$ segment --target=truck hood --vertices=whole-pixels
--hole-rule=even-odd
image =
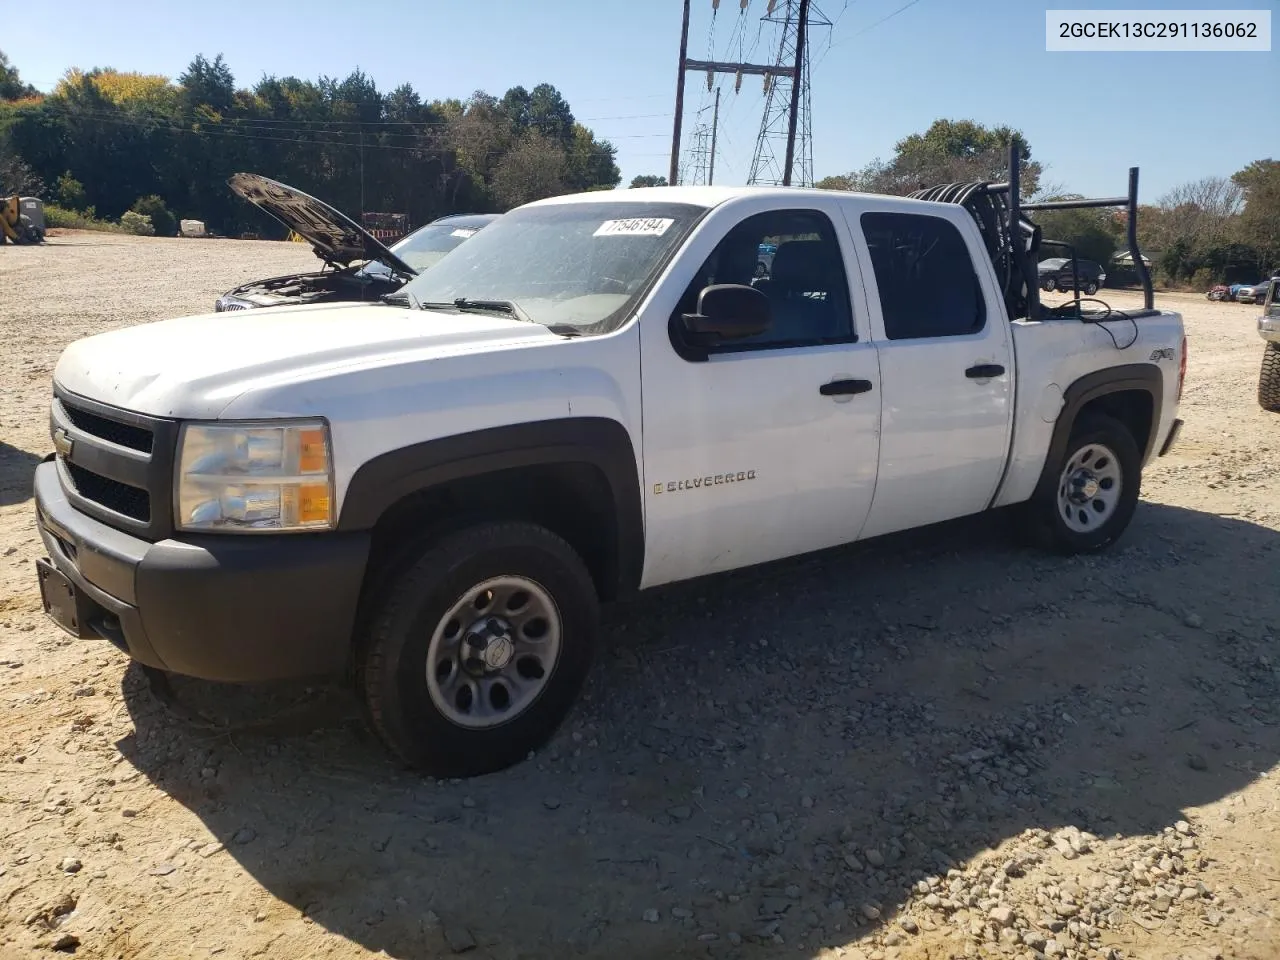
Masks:
[[[375,237],[345,215],[314,197],[280,182],[256,174],[236,173],[227,182],[233,192],[266,212],[310,243],[317,256],[336,267],[345,267],[356,261],[379,261],[407,279],[417,276],[417,271],[399,258]]]
[[[318,380],[342,371],[405,361],[430,361],[448,356],[560,339],[543,326],[498,315],[438,312],[369,304],[334,304],[206,314],[152,323],[104,333],[74,342],[64,350],[54,370],[55,383],[66,391],[116,407],[158,417],[214,419],[238,397],[251,390],[304,380]]]

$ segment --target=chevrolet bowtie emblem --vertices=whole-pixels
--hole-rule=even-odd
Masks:
[[[73,441],[64,429],[60,428],[56,428],[53,433],[53,441],[56,453],[64,459],[70,458],[73,447]]]

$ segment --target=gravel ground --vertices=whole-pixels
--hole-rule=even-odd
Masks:
[[[4,300],[0,422],[0,956],[168,957],[588,957],[1121,958],[1196,960],[1280,957],[1280,709],[1277,705],[1280,620],[1280,419],[1256,408],[1256,308],[1169,295],[1186,316],[1191,349],[1181,445],[1150,469],[1135,523],[1119,547],[1100,557],[1066,560],[1012,547],[999,524],[983,517],[664,590],[608,612],[607,641],[583,702],[550,747],[530,762],[482,780],[437,783],[403,773],[359,727],[355,707],[340,690],[177,684],[187,715],[175,716],[108,644],[70,640],[42,618],[31,562],[42,552],[31,519],[30,472],[46,451],[49,373],[63,345],[93,331],[209,309],[215,295],[241,281],[314,264],[307,249],[283,243],[146,239],[67,233],[42,248],[0,248]]]

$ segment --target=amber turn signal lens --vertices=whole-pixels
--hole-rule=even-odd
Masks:
[[[325,434],[322,429],[307,429],[299,432],[299,471],[304,474],[323,473],[327,472],[328,462]]]
[[[328,484],[307,484],[298,486],[297,492],[298,500],[297,519],[300,524],[310,524],[326,522],[330,519],[330,500]]]

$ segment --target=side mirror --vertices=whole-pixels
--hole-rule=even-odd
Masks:
[[[705,346],[719,341],[739,339],[755,336],[768,330],[771,324],[771,311],[768,299],[762,292],[750,286],[734,284],[716,284],[703,288],[698,297],[698,313],[682,315],[685,330],[693,342]]]

